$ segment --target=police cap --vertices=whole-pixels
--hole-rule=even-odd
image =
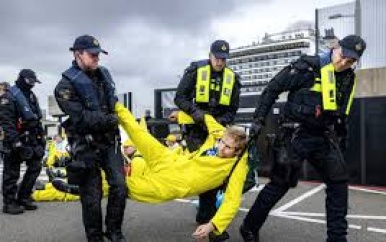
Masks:
[[[218,59],[227,59],[229,56],[229,43],[224,40],[215,40],[211,45],[210,52]]]
[[[34,71],[30,69],[22,69],[19,73],[19,77],[26,78],[31,81],[32,81],[36,82],[41,83],[41,81],[37,79],[37,77]]]
[[[363,53],[366,48],[366,43],[360,36],[354,35],[349,35],[339,41],[339,43],[342,49],[342,53],[343,57],[347,57],[356,59],[357,60],[361,57]]]
[[[100,45],[98,40],[94,37],[89,35],[83,35],[76,38],[72,47],[70,47],[70,51],[82,50],[86,50],[88,52],[94,54],[98,54],[101,52],[107,55],[109,53],[108,52],[102,49]]]

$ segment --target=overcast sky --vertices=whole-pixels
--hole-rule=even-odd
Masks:
[[[117,85],[118,93],[132,91],[134,96],[134,112],[139,116],[146,109],[153,109],[153,99],[154,89],[176,87],[185,68],[194,60],[207,58],[210,44],[217,39],[225,39],[230,42],[231,48],[252,43],[265,34],[283,31],[292,23],[303,20],[314,22],[314,9],[353,1],[349,0],[199,0],[192,1],[176,0],[115,0],[111,1],[93,0],[14,0],[0,2],[0,81],[4,80],[13,84],[20,69],[29,68],[35,70],[42,83],[33,90],[38,94],[41,105],[45,108],[47,101],[47,95],[52,93],[64,70],[68,68],[73,57],[68,50],[77,36],[87,34],[95,36],[110,55],[101,56],[101,63],[110,69]]]

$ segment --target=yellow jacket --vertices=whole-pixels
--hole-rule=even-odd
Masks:
[[[58,150],[54,141],[53,141],[49,144],[48,155],[46,165],[48,167],[53,167],[56,160],[61,158],[64,157],[69,157],[69,153],[66,151],[64,151]]]
[[[121,125],[131,138],[142,155],[147,164],[149,171],[145,175],[135,174],[125,179],[128,185],[130,198],[139,201],[151,203],[158,203],[186,197],[195,196],[212,189],[219,187],[224,181],[229,174],[237,158],[222,158],[211,156],[211,157],[203,155],[204,152],[214,147],[217,141],[223,135],[225,128],[221,125],[210,115],[205,115],[205,122],[209,132],[208,138],[198,151],[188,155],[177,155],[161,144],[144,129],[138,125],[132,114],[123,105],[118,103],[115,108],[117,114]],[[217,229],[216,233],[222,233],[233,219],[237,212],[241,202],[242,190],[248,169],[247,160],[246,162],[247,155],[245,153],[231,175],[225,194],[223,203],[211,221]],[[180,111],[179,121],[183,121],[191,118]]]

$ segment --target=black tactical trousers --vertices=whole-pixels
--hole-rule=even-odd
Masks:
[[[102,223],[102,211],[101,207],[102,191],[102,185],[101,168],[105,173],[109,188],[108,202],[105,220],[106,231],[112,233],[120,233],[125,209],[127,194],[127,187],[125,181],[122,155],[118,149],[112,145],[106,149],[99,153],[90,151],[77,155],[75,159],[82,159],[88,163],[93,162],[79,187],[82,206],[83,220],[87,237],[89,241],[95,240],[101,238],[103,234]]]
[[[289,137],[285,142],[285,148],[287,152],[277,150],[278,156],[276,156],[273,168],[271,174],[271,180],[259,194],[255,202],[245,218],[244,223],[245,228],[256,233],[260,230],[270,211],[275,205],[287,192],[292,187],[297,185],[301,161],[306,160],[310,162],[321,175],[327,187],[326,192],[327,235],[327,242],[345,242],[347,233],[347,222],[346,218],[348,203],[348,176],[345,163],[340,150],[335,147],[327,138],[322,135],[300,135]]]
[[[2,189],[3,193],[4,205],[16,202],[17,200],[22,201],[28,200],[32,193],[33,187],[41,171],[42,167],[42,158],[35,155],[30,159],[25,161],[27,166],[27,169],[20,184],[18,189],[17,182],[20,176],[20,168],[23,161],[17,151],[12,151],[8,154],[5,154],[3,157],[4,164]]]

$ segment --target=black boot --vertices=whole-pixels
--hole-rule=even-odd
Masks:
[[[225,231],[223,233],[219,235],[215,235],[214,233],[210,233],[209,236],[209,242],[219,242],[228,241],[229,237],[230,238],[229,234]]]
[[[121,233],[123,232],[106,232],[105,235],[111,242],[126,242],[126,240],[123,234]]]
[[[258,233],[253,233],[253,231],[246,229],[244,225],[241,225],[239,230],[242,237],[244,241],[245,242],[259,242],[259,237]]]
[[[18,205],[17,203],[13,202],[14,203],[6,204],[3,206],[3,213],[6,213],[14,215],[23,213],[24,212],[24,208],[23,207]]]
[[[20,206],[24,207],[25,210],[34,210],[38,209],[38,206],[31,200],[33,199],[22,199],[24,200],[19,200],[18,203]]]

